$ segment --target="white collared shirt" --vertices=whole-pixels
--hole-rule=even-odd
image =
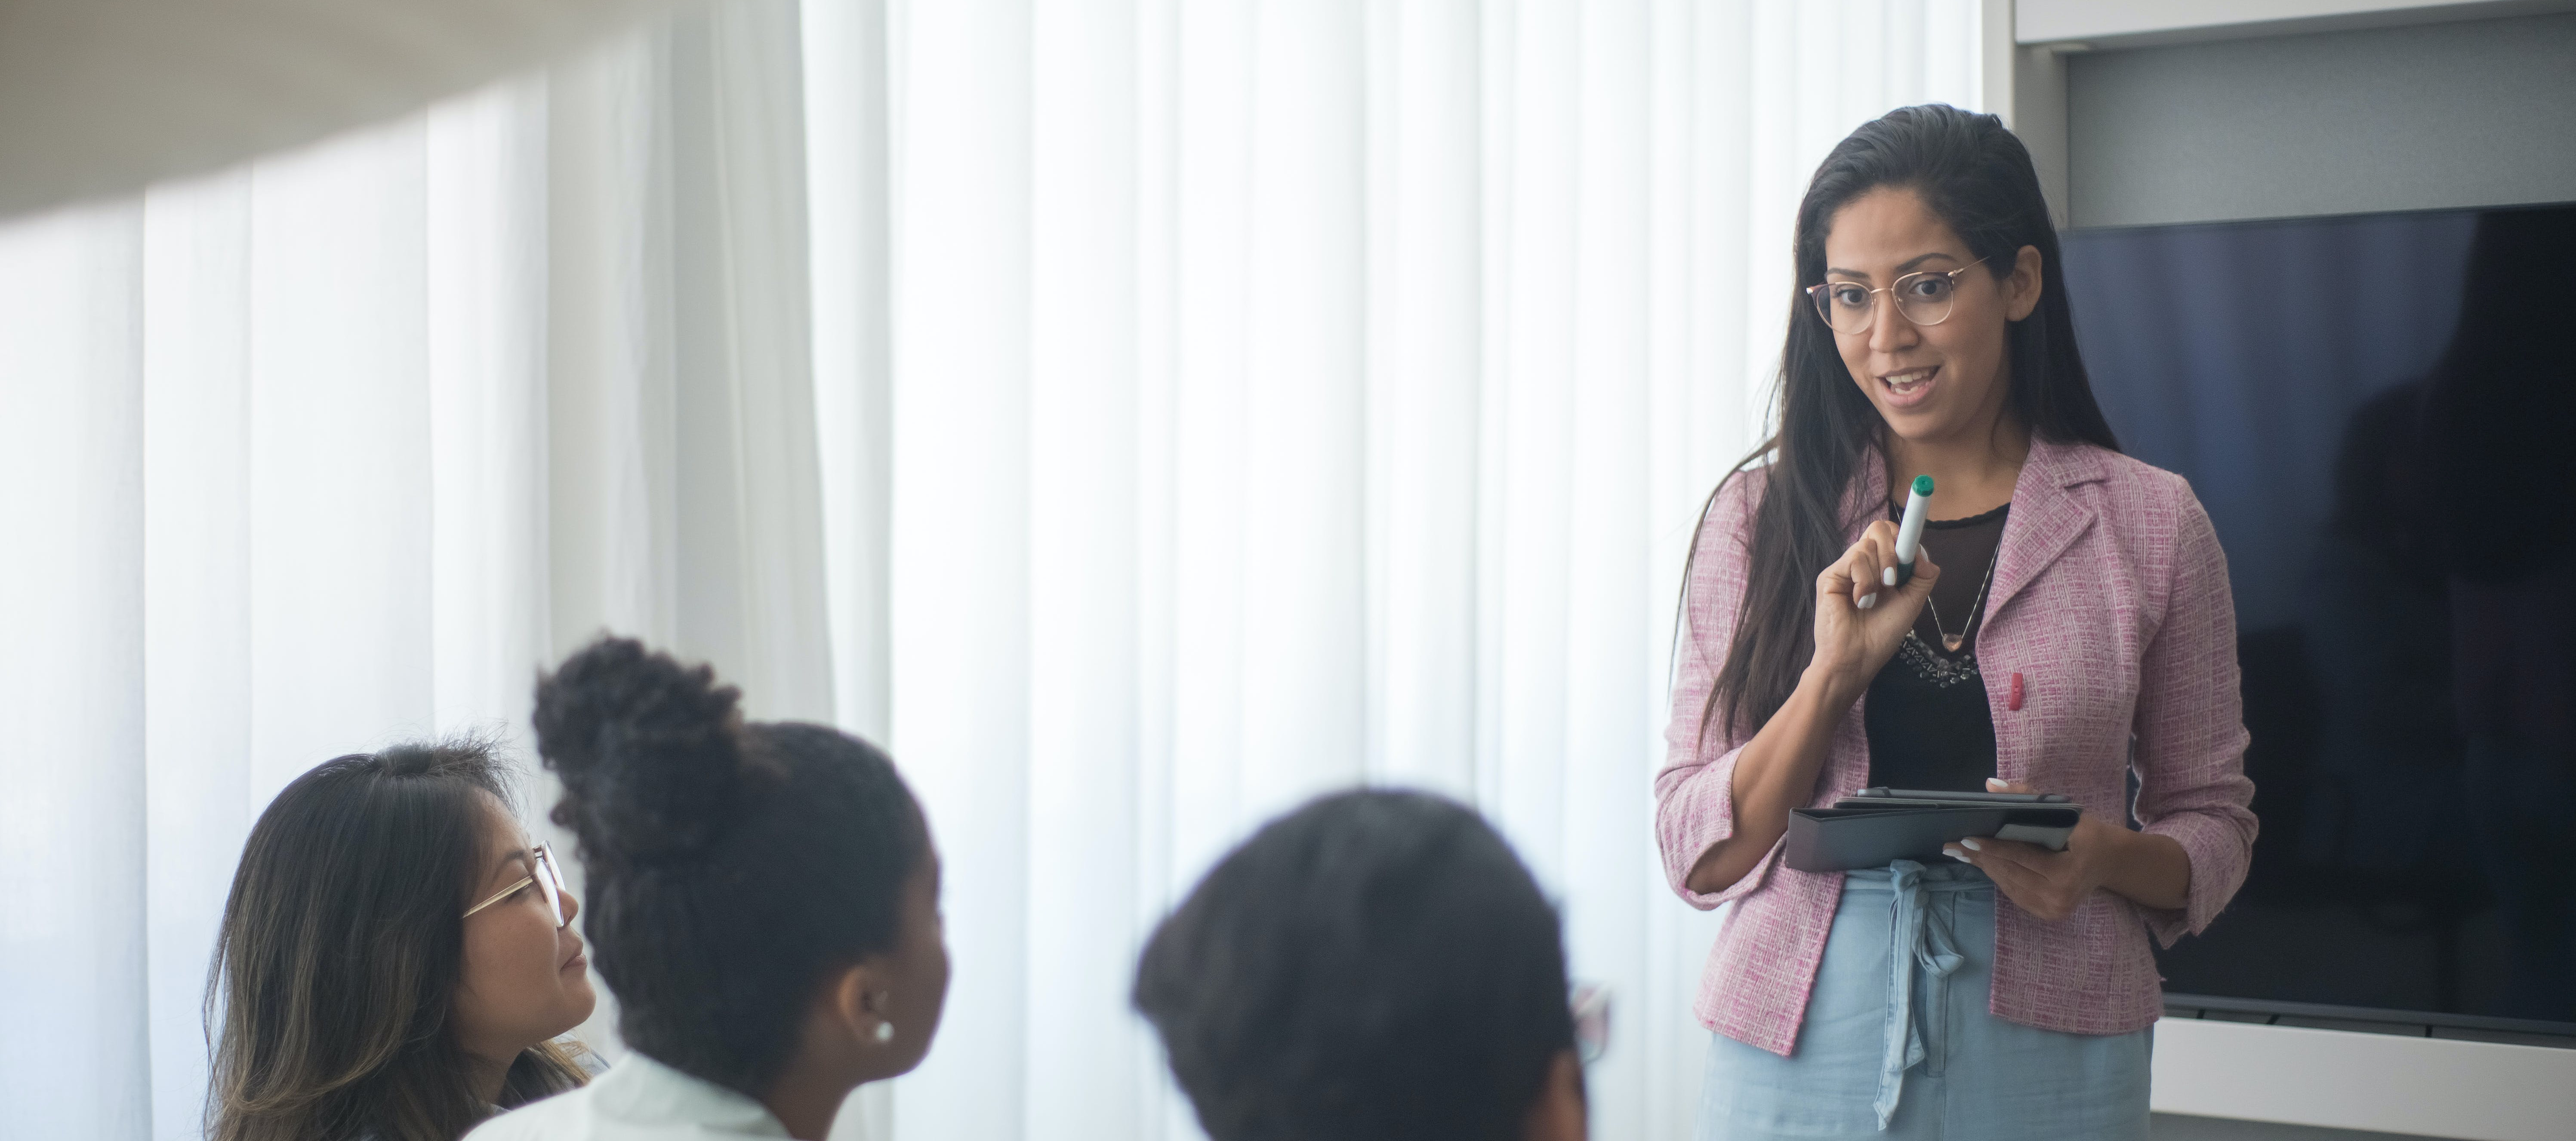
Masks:
[[[487,1121],[467,1134],[467,1141],[718,1141],[739,1138],[787,1138],[787,1130],[762,1104],[739,1093],[674,1069],[639,1053],[631,1052],[589,1085],[535,1103]]]

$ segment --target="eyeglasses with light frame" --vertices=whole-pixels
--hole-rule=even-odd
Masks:
[[[1584,983],[1572,987],[1569,997],[1569,1007],[1575,1030],[1577,1057],[1580,1064],[1589,1065],[1599,1060],[1607,1051],[1611,1033],[1611,990],[1607,985]]]
[[[1937,326],[1947,319],[1953,309],[1958,278],[1989,259],[1983,258],[1949,271],[1927,270],[1902,275],[1889,286],[1874,290],[1854,281],[1831,281],[1805,288],[1820,318],[1839,335],[1853,336],[1869,331],[1877,310],[1875,295],[1886,292],[1902,316],[1918,327]]]
[[[539,888],[555,918],[555,928],[560,931],[571,921],[562,900],[568,895],[561,881],[556,860],[547,844],[538,843],[530,854],[530,875],[521,878],[465,911],[462,918],[468,918],[533,884]]]

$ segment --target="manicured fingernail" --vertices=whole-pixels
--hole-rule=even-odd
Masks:
[[[1986,783],[1990,790],[2000,790],[2008,787],[2008,782],[1998,778],[1987,778]]]
[[[1968,857],[1961,853],[1947,848],[1944,848],[1944,854],[1953,859],[1963,863],[1971,863]]]
[[[1976,838],[1966,838],[1959,841],[1961,846],[1971,851],[1982,851],[1982,845]]]
[[[1857,608],[1866,610],[1873,607],[1876,599],[1876,593],[1862,596],[1857,603]]]
[[[1895,566],[1890,566],[1883,569],[1882,580],[1883,585],[1890,587],[1897,587],[1897,572]]]

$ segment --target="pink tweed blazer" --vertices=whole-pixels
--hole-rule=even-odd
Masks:
[[[2224,557],[2206,514],[2184,478],[2090,445],[2035,442],[2017,482],[1977,648],[1996,731],[1999,775],[2057,792],[2117,819],[2132,763],[2142,784],[2134,812],[2147,831],[2174,837],[2190,856],[2189,900],[2182,911],[2153,911],[2100,891],[2063,922],[2045,923],[1998,895],[1990,1009],[1995,1016],[2028,1026],[2089,1035],[2146,1028],[2161,1015],[2161,991],[2148,933],[2166,943],[2204,929],[2243,883],[2256,830],[2242,759],[2248,738],[2241,719],[2233,609]],[[1765,478],[1757,469],[1730,479],[1710,507],[1693,565],[1665,765],[1655,780],[1658,844],[1672,889],[1701,910],[1734,901],[1704,969],[1694,1013],[1711,1030],[1784,1056],[1792,1053],[1843,885],[1841,873],[1805,873],[1782,867],[1779,845],[1744,879],[1715,895],[1690,892],[1684,877],[1709,846],[1733,834],[1732,774],[1748,733],[1728,733],[1721,715],[1699,733],[1703,707],[1731,641],[1745,589],[1749,524]],[[1861,706],[1856,703],[1836,729],[1812,804],[1822,807],[1863,787],[1870,767]],[[1847,509],[1852,538],[1877,514],[1884,469],[1870,460]]]

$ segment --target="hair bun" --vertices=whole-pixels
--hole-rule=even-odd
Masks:
[[[744,775],[737,688],[717,684],[709,666],[687,667],[631,638],[603,637],[573,654],[538,683],[533,718],[537,747],[546,765],[560,775],[566,792],[551,814],[555,822],[575,830],[584,860],[605,869],[683,857],[704,846],[721,831],[739,796]]]

